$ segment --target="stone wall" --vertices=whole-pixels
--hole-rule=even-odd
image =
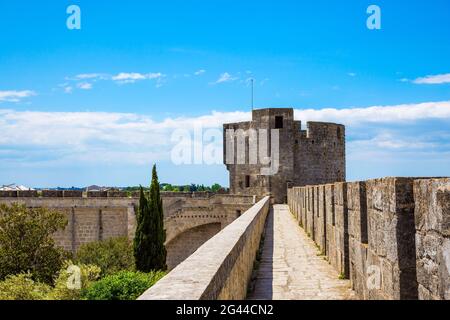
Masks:
[[[306,130],[302,130],[302,122],[294,120],[294,110],[290,108],[271,108],[252,111],[252,121],[236,123],[224,124],[224,154],[224,161],[230,174],[230,193],[243,195],[254,194],[261,196],[271,195],[275,203],[285,203],[287,187],[291,184],[299,186],[328,183],[338,181],[345,181],[345,127],[339,124],[318,122],[306,122]],[[272,175],[263,175],[260,169],[270,167],[260,161],[262,156],[270,156],[274,154],[258,155],[261,145],[268,143],[261,138],[258,139],[261,129],[268,130],[269,137],[273,130],[278,130],[279,140],[279,163],[277,172]],[[258,162],[250,160],[253,150],[258,157]],[[237,154],[240,146],[245,149],[241,157]],[[281,123],[277,123],[277,119],[281,119]],[[269,151],[272,148],[269,142]],[[276,126],[281,124],[281,128]]]
[[[416,201],[416,214],[415,216],[416,238],[417,274],[419,299],[441,299],[450,300],[450,179],[434,180],[417,180],[414,184],[414,194]]]
[[[295,187],[288,190],[288,203],[294,215],[301,225],[310,233],[310,225],[316,226],[313,239],[335,269],[344,277],[350,279],[353,288],[362,299],[450,299],[450,179],[383,178],[362,182],[340,183],[318,186]],[[318,210],[316,215],[309,214],[310,209],[302,204],[316,202]],[[321,227],[325,220],[325,228]]]
[[[131,196],[127,193],[121,192],[99,192],[65,191],[44,191],[40,192],[34,191],[0,191],[0,203],[10,204],[14,202],[24,203],[27,207],[44,207],[56,210],[64,214],[68,222],[67,227],[63,230],[56,232],[54,236],[57,244],[67,250],[75,253],[81,244],[118,237],[124,237],[133,238],[136,226],[135,211],[138,205],[137,193]],[[168,250],[167,263],[170,270],[215,234],[232,222],[253,205],[255,199],[251,196],[240,196],[225,194],[214,194],[206,192],[194,193],[182,193],[164,192],[162,195],[165,219],[166,237],[166,245]]]
[[[204,224],[197,227],[192,228],[182,233],[175,238],[166,245],[167,255],[166,262],[169,270],[173,269],[176,266],[183,261],[193,253],[203,244],[211,238],[221,230],[221,223],[212,223],[208,224]]]
[[[199,249],[142,295],[138,300],[240,300],[245,298],[253,267],[254,262],[269,209],[270,203],[269,197],[265,197],[241,216],[215,236],[202,245]]]

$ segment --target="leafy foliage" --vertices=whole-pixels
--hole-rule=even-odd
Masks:
[[[205,191],[214,192],[218,192],[222,191],[223,192],[227,191],[227,188],[221,186],[220,184],[216,183],[210,186],[206,186],[203,184],[178,185],[174,185],[167,183],[160,183],[160,191],[171,192],[207,192]],[[123,189],[123,191],[133,192],[140,191],[141,186],[132,186]],[[143,187],[144,192],[147,194],[149,190],[147,187]]]
[[[51,291],[51,287],[49,285],[40,283],[33,280],[31,273],[24,273],[17,275],[13,275],[7,276],[5,280],[0,282],[0,300],[44,300],[47,294]]]
[[[70,287],[68,285],[74,273],[69,272],[69,266],[73,265],[71,261],[66,261],[58,274],[54,288],[48,285],[40,282],[34,281],[31,273],[24,273],[17,275],[10,275],[4,281],[0,282],[0,300],[77,300],[81,299],[82,295],[91,284],[99,278],[100,274],[100,268],[92,265],[78,265],[80,272],[80,288]]]
[[[112,238],[104,241],[87,243],[80,246],[76,254],[76,260],[77,264],[86,264],[95,265],[101,268],[101,276],[110,275],[122,270],[126,270],[130,271],[134,270],[134,264],[133,248],[129,241],[126,237],[121,237],[119,238]]]
[[[135,300],[143,293],[165,275],[165,273],[160,271],[147,273],[124,271],[122,271],[114,275],[110,275],[96,282],[88,288],[84,296],[85,299],[92,300]]]
[[[55,282],[55,286],[48,294],[46,298],[50,300],[80,300],[87,289],[89,287],[97,280],[100,278],[101,270],[98,266],[93,265],[79,264],[75,266],[79,268],[80,274],[80,288],[69,287],[67,283],[71,282],[71,277],[73,277],[73,273],[70,271],[69,267],[73,265],[72,261],[66,261],[63,268],[61,269]]]
[[[34,280],[40,281],[48,284],[52,284],[54,275],[62,266],[64,259],[68,257],[68,253],[56,246],[52,236],[55,232],[66,227],[67,221],[63,214],[43,208],[28,208],[23,204],[19,204],[15,203],[10,206],[4,205],[0,205],[0,280],[5,279],[9,275],[15,275],[29,272]],[[19,278],[25,283],[26,278]]]
[[[163,210],[157,173],[156,166],[153,166],[149,198],[146,197],[141,187],[140,194],[139,209],[136,217],[137,223],[137,227],[134,242],[134,255],[137,270],[144,272],[149,272],[153,270],[166,270],[166,249],[164,245],[166,234],[163,223]]]

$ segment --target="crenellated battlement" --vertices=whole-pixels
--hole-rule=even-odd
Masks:
[[[351,280],[352,286],[361,299],[450,299],[450,269],[445,260],[450,250],[449,228],[450,214],[450,178],[419,178],[389,177],[378,179],[347,183],[341,183],[289,188],[288,193],[288,205],[299,224],[316,243],[321,252],[335,269],[344,277]]]
[[[134,192],[120,191],[93,191],[71,190],[15,190],[11,191],[0,191],[0,198],[139,198],[140,195],[139,191]],[[217,195],[229,196],[227,193],[218,192],[218,193],[205,191],[207,192],[161,192],[161,197],[168,198],[172,197],[183,198],[209,199]]]

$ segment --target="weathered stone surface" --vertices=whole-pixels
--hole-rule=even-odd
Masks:
[[[367,264],[381,269],[381,289],[369,289],[369,297],[384,299],[417,299],[417,283],[415,249],[414,211],[413,178],[385,178],[366,181],[367,195],[367,200],[369,260],[374,260]]]
[[[368,299],[367,282],[367,252],[368,248],[367,221],[367,211],[366,188],[365,182],[355,182],[351,183],[347,183],[348,224],[349,242],[350,277],[352,284],[352,288],[356,291],[360,298],[364,299]]]
[[[23,191],[19,190],[18,192],[17,190],[17,197],[22,197],[26,198],[31,197],[37,197],[39,196],[38,191],[34,190],[29,190]]]
[[[353,288],[361,299],[449,299],[450,287],[450,242],[449,237],[450,215],[450,179],[383,178],[364,182],[346,183],[337,183],[323,186],[292,188],[292,190],[304,191],[304,198],[299,200],[307,205],[298,207],[300,211],[293,216],[308,220],[308,204],[313,196],[310,190],[318,188],[317,215],[313,215],[316,228],[314,239],[319,248],[325,237],[325,253],[330,264],[339,272],[344,274],[347,255],[349,260],[349,276]],[[325,211],[325,235],[320,235],[322,211]],[[297,199],[288,199],[291,206],[296,206]],[[322,187],[324,191],[324,207],[321,203]],[[304,225],[307,231],[310,222],[306,221]],[[346,223],[345,214],[346,207],[348,212]],[[348,243],[348,253],[346,253],[346,243]]]
[[[54,235],[56,243],[68,251],[75,252],[81,244],[117,237],[128,236],[129,240],[134,237],[136,224],[135,213],[138,204],[139,198],[117,197],[122,193],[116,194],[101,192],[90,197],[82,197],[82,191],[42,191],[42,197],[2,197],[0,203],[10,204],[14,202],[24,203],[29,207],[45,207],[62,212],[68,220],[68,224],[65,230],[59,231]],[[177,198],[173,193],[168,195],[162,192],[168,253],[167,262],[169,269],[173,268],[206,241],[237,218],[240,212],[244,212],[253,204],[253,197],[222,194],[213,195],[199,192],[195,197],[191,193],[179,194]],[[180,248],[179,243],[183,243],[183,249]]]
[[[224,151],[224,161],[230,174],[230,192],[234,194],[255,194],[261,196],[272,195],[276,203],[286,203],[287,190],[290,185],[300,186],[315,185],[340,181],[345,181],[345,126],[331,123],[307,122],[307,130],[301,130],[301,121],[294,121],[294,112],[292,108],[282,109],[270,109],[252,110],[252,121],[247,122],[224,124],[224,146],[226,146],[227,130],[234,130],[242,135],[233,135],[234,147]],[[276,128],[276,118],[280,118],[283,126],[279,129],[279,169],[275,175],[261,175],[261,168],[270,167],[260,162],[251,165],[250,158],[253,152],[257,152],[264,141],[259,141],[252,143],[255,130],[264,129],[271,130]],[[237,152],[239,144],[246,147],[245,155],[242,164],[238,162]],[[233,163],[226,163],[227,155],[234,159]],[[247,187],[247,178],[250,183]]]
[[[335,224],[334,228],[335,246],[336,254],[335,259],[331,260],[332,265],[344,276],[348,279],[350,271],[349,262],[348,216],[347,199],[347,183],[336,183],[334,188],[335,196],[334,195]]]
[[[338,280],[338,273],[320,256],[314,243],[298,225],[288,207],[284,205],[275,205],[272,212],[268,215],[265,231],[265,237],[261,263],[257,273],[254,291],[250,293],[249,299],[280,300],[337,300],[354,299],[355,295],[350,288],[349,280]]]
[[[327,215],[326,207],[325,190],[325,186],[317,186],[318,193],[317,194],[317,206],[318,204],[316,219],[316,236],[315,241],[320,249],[321,253],[326,254],[326,237],[327,239],[326,230],[326,213]]]
[[[81,198],[83,196],[83,192],[80,190],[66,190],[64,191],[63,192],[63,196],[66,197],[77,197]]]
[[[258,249],[265,222],[269,209],[270,201],[269,197],[265,197],[241,216],[215,236],[204,244],[193,254],[142,295],[138,300],[195,300],[245,299],[247,287],[252,272],[254,260]]]
[[[43,190],[42,193],[42,197],[59,198],[63,197],[63,191],[61,190]]]
[[[417,271],[417,280],[419,284],[419,298],[426,300],[450,299],[450,179],[429,179],[427,180],[416,180],[414,184],[414,193],[416,205],[415,212]]]
[[[17,197],[18,193],[17,191],[0,191],[0,198],[15,198]]]
[[[357,240],[362,243],[368,243],[367,226],[367,210],[366,187],[365,182],[354,182],[352,183],[347,183],[348,216],[348,221],[349,225],[348,230],[349,236]]]

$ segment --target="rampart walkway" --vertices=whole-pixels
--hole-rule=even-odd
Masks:
[[[349,280],[340,280],[338,274],[328,262],[319,253],[314,243],[299,226],[291,214],[287,205],[274,205],[267,218],[267,223],[265,229],[265,238],[262,256],[253,292],[247,298],[252,299],[295,300],[331,299],[335,300],[354,299],[355,295],[351,289]]]

